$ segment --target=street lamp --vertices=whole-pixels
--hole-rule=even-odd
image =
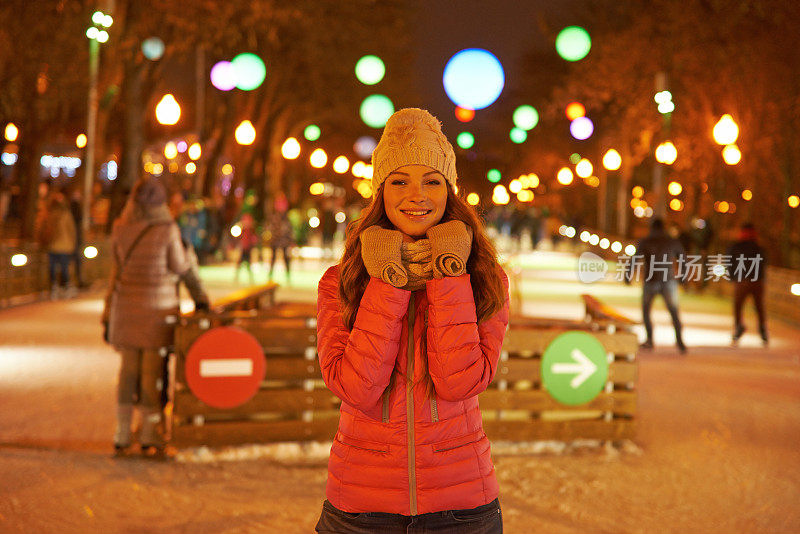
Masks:
[[[281,148],[281,152],[283,157],[288,160],[293,160],[299,157],[301,151],[301,147],[297,139],[293,137],[289,137],[283,144]]]
[[[573,180],[573,172],[567,167],[562,167],[558,172],[556,177],[559,184],[566,186],[571,184]]]
[[[679,195],[682,191],[682,186],[679,182],[673,181],[668,184],[668,191],[671,195],[675,196]]]
[[[729,144],[724,147],[722,151],[722,157],[726,164],[731,165],[735,165],[739,163],[742,157],[741,151],[739,149],[735,144]]]
[[[658,145],[655,153],[656,159],[659,163],[668,165],[672,165],[677,158],[677,149],[671,141],[667,141]]]
[[[181,113],[181,108],[174,96],[168,93],[163,96],[156,106],[155,111],[157,121],[163,125],[174,125],[179,121]]]
[[[336,158],[333,163],[333,168],[335,172],[339,174],[343,174],[347,172],[350,167],[349,160],[345,156],[341,155]]]
[[[591,176],[593,172],[593,166],[589,160],[583,157],[576,165],[575,174],[582,178],[587,178]]]
[[[202,152],[202,146],[196,142],[189,146],[188,151],[188,155],[190,159],[195,161],[201,158]]]
[[[100,11],[95,11],[92,16],[92,25],[86,31],[86,35],[89,40],[89,85],[86,136],[87,140],[84,165],[85,170],[81,226],[85,233],[89,230],[91,196],[94,173],[94,156],[96,141],[96,121],[98,109],[98,82],[99,60],[99,44],[107,42],[109,35],[107,31],[113,23],[113,17]]]
[[[250,120],[243,120],[235,131],[235,138],[238,144],[243,145],[252,145],[256,137],[256,131]]]
[[[317,168],[323,168],[327,163],[328,158],[326,153],[322,148],[318,148],[311,153],[309,160],[312,167]]]
[[[16,141],[18,136],[18,129],[14,123],[8,123],[5,128],[4,134],[5,138],[8,142],[12,142],[12,143]]]
[[[618,151],[612,148],[607,151],[604,155],[602,161],[603,166],[607,170],[614,171],[618,170],[621,166],[622,159]]]
[[[730,145],[734,143],[738,137],[739,129],[737,125],[730,114],[724,114],[714,126],[712,132],[715,142],[720,145]]]
[[[510,196],[505,186],[499,184],[494,187],[492,198],[493,203],[497,205],[504,205],[508,204],[510,200]]]
[[[166,143],[164,150],[164,154],[167,159],[172,160],[176,158],[178,154],[178,150],[176,144],[170,141]]]

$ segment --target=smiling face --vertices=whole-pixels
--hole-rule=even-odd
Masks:
[[[404,234],[413,238],[419,238],[424,237],[428,229],[439,223],[444,214],[447,201],[447,185],[442,173],[426,166],[413,164],[401,167],[389,174],[383,184],[384,189],[383,194],[385,212],[395,228]]]

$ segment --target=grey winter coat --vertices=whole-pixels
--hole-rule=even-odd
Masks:
[[[115,225],[112,234],[113,265],[103,318],[108,324],[109,343],[119,348],[159,348],[173,344],[174,330],[179,314],[178,282],[184,281],[195,302],[208,302],[208,298],[200,285],[197,275],[197,268],[181,241],[179,229],[164,206],[143,217],[122,217]],[[138,236],[149,227],[146,232],[134,245]]]

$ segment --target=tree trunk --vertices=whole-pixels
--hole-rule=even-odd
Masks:
[[[35,231],[35,226],[39,205],[39,196],[38,191],[41,180],[39,157],[41,143],[36,132],[29,129],[24,131],[27,138],[19,144],[18,173],[23,204],[20,232],[20,239],[24,241],[32,239]]]
[[[39,156],[41,151],[41,136],[42,130],[38,111],[36,87],[36,75],[28,78],[26,86],[30,88],[24,104],[26,110],[24,120],[20,122],[18,169],[17,169],[23,203],[20,236],[21,241],[33,239],[39,204],[38,188],[41,181]]]
[[[626,146],[622,146],[622,165],[618,173],[617,206],[617,224],[616,228],[617,234],[621,237],[627,237],[628,231],[628,204],[627,197],[634,169],[632,165],[632,158],[630,149]]]
[[[145,64],[133,62],[127,66],[123,84],[122,96],[124,104],[124,136],[122,146],[118,176],[112,190],[107,229],[110,230],[113,221],[121,212],[128,195],[142,173],[141,158],[145,143],[144,124],[144,108],[142,96],[142,91],[144,79]]]

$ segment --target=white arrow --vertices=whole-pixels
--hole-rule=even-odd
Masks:
[[[554,363],[551,370],[555,374],[569,374],[576,373],[576,376],[571,380],[570,384],[572,388],[577,388],[591,376],[597,370],[597,366],[584,354],[578,349],[573,349],[571,353],[572,358],[577,363]]]

